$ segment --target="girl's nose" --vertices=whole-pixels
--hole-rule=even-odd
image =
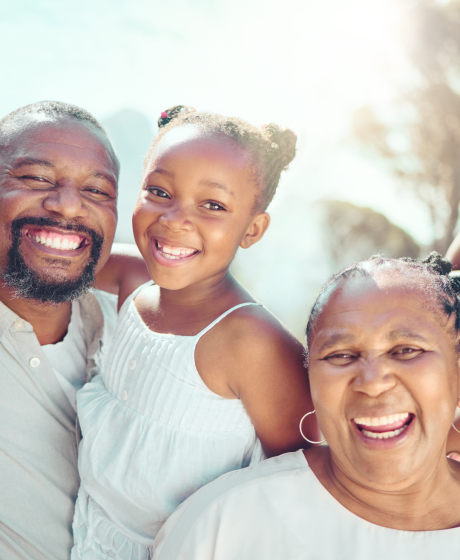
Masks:
[[[391,372],[389,365],[384,360],[376,359],[375,360],[363,361],[359,366],[359,371],[354,380],[353,386],[356,391],[364,393],[371,397],[377,397],[381,394],[393,388],[396,383],[396,378]]]
[[[160,224],[168,229],[173,232],[186,231],[191,231],[193,228],[193,224],[188,214],[183,207],[177,207],[170,208],[161,215],[159,219]]]
[[[88,217],[88,209],[84,198],[78,186],[69,182],[55,188],[44,201],[43,205],[46,210],[60,215],[67,219]]]

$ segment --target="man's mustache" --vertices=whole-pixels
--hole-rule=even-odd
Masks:
[[[83,225],[75,221],[69,220],[58,220],[47,217],[36,217],[30,216],[13,220],[11,226],[11,231],[14,239],[15,235],[19,235],[20,231],[26,226],[35,226],[39,228],[50,227],[56,227],[74,232],[79,232],[88,234],[91,238],[93,242],[99,241],[99,244],[104,238],[94,230]]]

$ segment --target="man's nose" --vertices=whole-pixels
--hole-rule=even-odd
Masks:
[[[193,228],[193,223],[190,217],[189,212],[187,212],[185,208],[176,204],[172,207],[168,208],[160,217],[159,220],[160,224],[168,229],[173,232],[186,231],[191,231]]]
[[[371,397],[376,397],[385,392],[392,389],[396,384],[396,378],[391,370],[391,365],[383,358],[376,358],[372,359],[364,360],[358,364],[359,369],[352,385],[356,391],[364,393]]]
[[[77,185],[69,181],[56,187],[45,200],[43,205],[46,210],[60,215],[68,219],[75,218],[83,218],[88,216],[88,210],[85,199]]]

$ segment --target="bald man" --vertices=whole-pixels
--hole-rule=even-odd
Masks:
[[[116,320],[118,289],[131,290],[149,278],[144,265],[135,255],[112,257],[98,280],[98,286],[114,293],[91,289],[97,275],[109,258],[117,221],[117,190],[119,163],[105,131],[89,113],[72,105],[56,102],[41,102],[15,111],[0,120],[0,560],[64,560],[69,557],[72,544],[71,524],[79,480],[77,468],[76,391],[102,369]],[[124,284],[123,270],[130,270],[129,285]]]

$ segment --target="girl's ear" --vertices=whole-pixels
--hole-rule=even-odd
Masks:
[[[263,236],[268,228],[270,223],[270,217],[268,213],[264,212],[256,215],[252,220],[249,226],[240,243],[240,247],[244,249],[248,248],[259,241]]]

